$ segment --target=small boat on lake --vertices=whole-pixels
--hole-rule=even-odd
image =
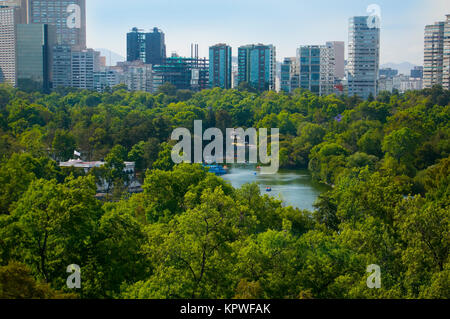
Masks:
[[[272,188],[270,187],[266,187],[266,192],[271,192],[272,190]]]
[[[216,176],[220,176],[224,175],[228,173],[227,169],[219,165],[204,165],[204,167],[208,169],[209,172],[215,174]]]

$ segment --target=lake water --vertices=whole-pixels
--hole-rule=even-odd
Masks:
[[[230,169],[229,174],[222,176],[222,178],[230,182],[234,188],[238,188],[247,183],[256,183],[260,186],[261,194],[268,194],[282,200],[286,206],[291,206],[302,209],[313,211],[314,209],[313,205],[320,194],[328,190],[328,187],[312,181],[311,174],[305,170],[280,170],[277,174],[271,175],[261,175],[255,167],[247,166],[249,167],[234,167]],[[273,191],[267,192],[266,187],[271,187]]]

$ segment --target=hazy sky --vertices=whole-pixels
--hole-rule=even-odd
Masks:
[[[424,26],[445,19],[445,15],[450,13],[450,0],[318,0],[131,0],[87,0],[88,47],[106,48],[126,57],[126,33],[134,26],[147,30],[156,26],[162,29],[166,35],[167,55],[176,52],[181,55],[190,55],[190,43],[199,43],[201,56],[207,56],[209,46],[218,43],[227,43],[233,47],[233,55],[237,55],[237,46],[254,43],[274,44],[277,48],[277,61],[289,56],[295,56],[296,49],[299,45],[314,44],[323,44],[328,41],[348,41],[348,18],[357,15],[367,15],[366,10],[369,4],[378,4],[381,8],[382,25],[381,40],[381,63],[392,62],[397,63],[406,61],[416,64],[423,64],[423,40]]]

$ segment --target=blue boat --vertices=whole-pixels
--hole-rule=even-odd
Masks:
[[[215,174],[217,176],[221,176],[227,174],[227,170],[222,167],[223,166],[217,165],[204,165],[204,167],[208,169],[209,172]]]

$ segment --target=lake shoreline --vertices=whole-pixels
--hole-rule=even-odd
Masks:
[[[277,174],[269,175],[264,175],[260,174],[255,165],[241,164],[238,164],[229,166],[229,174],[222,176],[223,180],[230,182],[233,187],[239,188],[248,183],[257,183],[262,194],[267,194],[283,201],[284,205],[304,210],[315,211],[314,204],[320,195],[330,190],[330,186],[313,181],[311,173],[307,170],[280,169]],[[270,188],[272,191],[266,191],[266,188]]]

